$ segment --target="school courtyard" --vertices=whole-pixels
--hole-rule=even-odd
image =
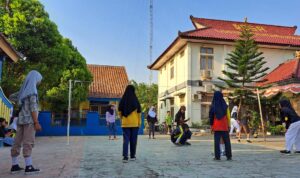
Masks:
[[[248,144],[244,141],[238,143],[234,140],[232,141],[233,155],[233,161],[228,161],[224,158],[219,162],[213,161],[212,150],[213,143],[211,136],[194,136],[191,141],[192,146],[182,147],[178,147],[171,144],[167,136],[159,136],[154,140],[150,140],[145,136],[139,136],[137,159],[136,161],[127,163],[122,163],[121,151],[122,143],[121,137],[116,141],[109,141],[107,137],[103,136],[83,137],[71,137],[70,146],[66,146],[66,137],[37,137],[36,144],[33,154],[34,165],[42,169],[42,173],[31,176],[25,176],[21,173],[12,176],[9,172],[10,166],[9,148],[0,148],[0,177],[10,178],[33,177],[39,178],[70,177],[89,177],[93,178],[102,177],[106,177],[110,178],[117,177],[141,177],[145,178],[150,177],[192,177],[206,178],[223,177],[237,177],[270,178],[299,177],[300,155],[281,155],[278,150],[283,147],[284,141],[284,137],[277,137],[267,138],[267,144],[260,139],[253,140],[253,144]],[[22,166],[23,160],[19,159]]]

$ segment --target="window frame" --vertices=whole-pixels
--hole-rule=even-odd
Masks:
[[[214,68],[214,48],[208,47],[200,47],[200,68],[201,72],[203,70],[213,70]],[[203,68],[203,61],[204,59],[204,63],[205,67]],[[211,61],[211,65],[209,65],[210,63]],[[211,52],[208,51],[210,50]]]

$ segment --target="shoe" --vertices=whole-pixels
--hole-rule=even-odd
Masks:
[[[252,141],[248,140],[247,141],[248,143],[252,143]]]
[[[152,139],[156,139],[154,136]]]
[[[40,169],[38,169],[34,168],[31,164],[31,166],[26,166],[25,170],[25,174],[27,175],[39,173],[40,171]]]
[[[216,161],[220,161],[222,159],[218,158],[215,158],[212,160]]]
[[[134,157],[132,157],[131,156],[130,161],[135,161],[136,159],[135,155]]]
[[[190,146],[191,146],[191,143],[187,142],[186,141],[185,145]]]
[[[128,163],[128,157],[124,157],[122,161],[124,163]]]
[[[291,152],[287,150],[281,150],[280,153],[287,154],[291,154]]]
[[[294,153],[300,154],[300,151],[295,151]]]
[[[227,161],[232,161],[232,160],[231,156],[230,158],[227,158]]]
[[[11,174],[15,174],[19,172],[24,170],[24,168],[19,167],[18,163],[17,165],[13,165],[11,168]]]

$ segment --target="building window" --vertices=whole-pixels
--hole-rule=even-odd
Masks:
[[[174,60],[171,60],[170,65],[170,79],[173,79],[174,77]]]
[[[213,52],[213,48],[209,48],[201,47],[200,52],[201,53],[200,56],[200,69],[203,70],[212,70],[213,68],[213,58],[214,60]]]

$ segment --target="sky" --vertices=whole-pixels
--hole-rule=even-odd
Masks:
[[[149,0],[40,0],[49,14],[51,20],[56,23],[61,34],[65,37],[71,39],[74,45],[85,58],[89,64],[125,66],[130,80],[134,80],[148,83],[150,72],[146,66],[150,64],[149,49],[150,23],[149,6]],[[300,4],[300,0],[153,0],[153,54],[152,63],[166,49],[177,36],[179,30],[181,32],[194,29],[190,20],[190,16],[205,18],[238,21],[243,21],[246,16],[249,22],[289,26],[298,26],[299,28],[296,33],[300,36],[300,15],[299,10]],[[153,71],[153,82],[157,82],[157,72]]]

